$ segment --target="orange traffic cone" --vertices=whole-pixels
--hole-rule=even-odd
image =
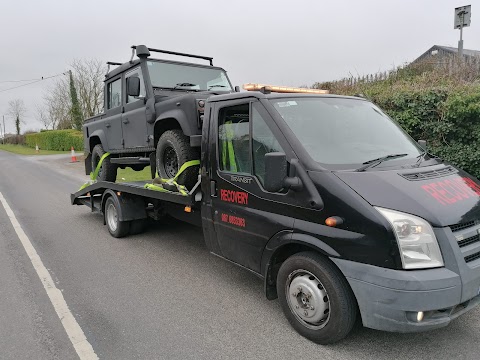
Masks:
[[[77,158],[76,157],[75,151],[73,145],[71,148],[71,162],[74,163],[74,162],[78,162]]]

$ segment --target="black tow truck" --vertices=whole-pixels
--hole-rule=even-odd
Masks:
[[[348,335],[358,318],[365,327],[394,332],[418,332],[446,326],[454,319],[470,310],[480,302],[480,184],[477,179],[426,151],[425,143],[416,143],[391,119],[372,103],[362,98],[318,94],[313,90],[297,89],[249,84],[243,88],[251,91],[212,96],[206,100],[201,142],[200,172],[197,183],[186,192],[144,182],[120,183],[96,181],[71,194],[71,204],[84,205],[101,213],[111,234],[117,238],[142,231],[147,217],[156,219],[166,214],[202,228],[206,245],[211,252],[255,273],[263,280],[267,299],[278,299],[291,326],[308,339],[321,344],[336,342]]]

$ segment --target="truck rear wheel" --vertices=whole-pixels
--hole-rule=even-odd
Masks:
[[[124,221],[119,221],[119,208],[117,204],[111,196],[106,200],[104,209],[105,217],[105,222],[111,235],[116,238],[120,238],[125,236],[129,233],[130,227],[130,222]]]
[[[283,312],[293,328],[303,336],[314,342],[321,344],[328,344],[336,342],[346,337],[354,326],[358,312],[356,302],[348,283],[341,272],[327,259],[313,252],[301,252],[290,257],[281,265],[277,278],[277,290],[279,299]]]
[[[158,141],[156,153],[156,162],[158,174],[162,178],[174,178],[181,166],[186,162],[199,159],[199,149],[191,147],[189,141],[189,137],[184,135],[182,130],[175,129],[177,130],[169,130],[163,133]],[[190,190],[198,180],[199,166],[192,166],[188,168],[178,177],[177,182],[182,185],[184,185]]]
[[[117,175],[117,166],[110,161],[110,157],[106,157],[103,161],[98,173],[97,180],[104,181],[115,182]],[[92,171],[96,171],[95,170],[101,158],[105,153],[105,152],[101,144],[98,144],[93,148],[91,157],[92,161]]]

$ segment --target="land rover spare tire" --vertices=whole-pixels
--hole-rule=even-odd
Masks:
[[[97,176],[97,180],[102,181],[116,182],[117,170],[117,166],[110,161],[110,157],[106,157],[103,161],[100,168]],[[92,165],[92,171],[96,171],[95,170],[97,166],[105,152],[101,144],[98,144],[93,148],[91,157]]]
[[[190,146],[189,137],[184,135],[182,131],[177,129],[175,130],[166,130],[161,136],[157,144],[156,155],[156,160],[157,170],[160,177],[166,179],[175,177],[182,165],[186,162],[199,159],[199,148],[194,148]],[[187,168],[177,179],[177,183],[185,186],[190,190],[195,184],[197,182],[199,170],[199,165]]]

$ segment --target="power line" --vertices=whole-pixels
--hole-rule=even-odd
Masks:
[[[43,78],[43,77],[40,79],[34,79],[18,80],[12,80],[0,81],[0,83],[9,83],[22,82],[33,81],[38,80],[42,80]]]
[[[0,90],[0,93],[4,92],[18,88],[30,85],[38,82],[56,77],[63,75],[65,75],[65,73],[62,73],[48,77],[43,77],[34,81],[30,82],[26,84],[24,84],[10,88],[6,89]]]

